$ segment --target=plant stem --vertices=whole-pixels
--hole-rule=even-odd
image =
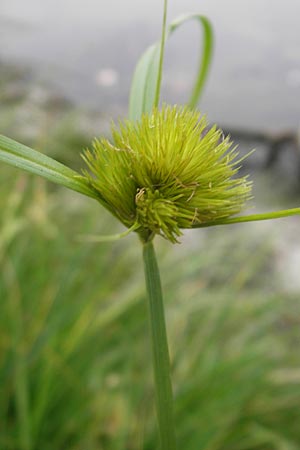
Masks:
[[[156,402],[157,416],[162,450],[176,450],[176,444],[173,409],[173,398],[171,381],[170,376],[170,364],[163,301],[160,276],[154,249],[151,241],[144,244],[143,251],[145,277],[148,296],[149,314],[151,333],[154,373]]]
[[[20,293],[18,287],[16,287],[14,270],[8,262],[4,267],[5,280],[7,281],[10,296],[10,307],[12,334],[12,342],[14,361],[14,374],[15,396],[16,409],[18,420],[18,438],[19,448],[22,450],[31,450],[32,446],[30,416],[29,391],[28,372],[26,358],[22,344],[24,338],[23,331],[23,326],[22,307]]]
[[[164,0],[164,9],[163,16],[162,31],[161,40],[160,53],[159,66],[157,80],[155,95],[154,106],[157,107],[159,106],[160,92],[161,88],[162,76],[163,63],[164,59],[164,54],[166,35],[166,29],[167,7],[167,0]]]

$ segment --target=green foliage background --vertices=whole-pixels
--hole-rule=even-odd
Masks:
[[[1,165],[0,170],[0,266],[0,296],[1,304],[0,327],[0,448],[4,450],[118,450],[157,449],[154,414],[150,349],[141,258],[135,235],[114,244],[82,244],[76,239],[79,233],[107,234],[122,229],[105,211],[92,200]],[[290,450],[300,448],[299,416],[300,391],[299,354],[299,295],[286,294],[280,290],[272,263],[274,252],[272,237],[250,231],[253,225],[242,225],[210,230],[193,230],[181,246],[172,246],[160,239],[158,246],[167,311],[175,396],[176,421],[179,447],[188,450]],[[56,148],[58,141],[63,142],[61,159],[78,161],[78,154],[84,145],[84,135],[77,141],[71,127],[47,136],[47,149]]]
[[[0,167],[0,450],[153,450],[158,448],[154,409],[151,358],[141,255],[134,235],[114,244],[82,244],[77,238],[79,234],[108,234],[122,230],[120,225],[92,200],[17,171],[4,165]],[[299,315],[300,311],[299,294],[285,293],[279,284],[273,262],[276,257],[272,233],[257,233],[259,227],[250,225],[191,231],[181,246],[173,246],[159,239],[158,250],[165,296],[174,386],[178,448],[188,450],[297,450],[300,446],[299,407],[300,399]],[[79,167],[79,153],[90,143],[93,133],[82,129],[82,114],[51,103],[35,109],[25,96],[8,98],[6,85],[20,75],[10,69],[0,79],[0,131],[36,148],[47,149],[47,154],[75,168]],[[153,47],[144,64],[157,61],[158,47]],[[201,89],[203,81],[199,76],[194,91],[194,101]],[[154,100],[148,94],[145,98],[145,107]]]

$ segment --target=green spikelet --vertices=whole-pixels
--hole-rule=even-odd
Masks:
[[[251,195],[251,184],[245,176],[237,177],[239,166],[238,153],[228,138],[224,138],[222,131],[215,126],[208,128],[206,117],[185,107],[176,107],[164,106],[160,111],[156,109],[150,114],[143,115],[140,122],[126,121],[120,124],[118,130],[114,125],[112,130],[113,144],[106,139],[94,140],[92,151],[86,151],[83,156],[89,170],[84,172],[90,184],[99,194],[99,201],[125,225],[130,228],[136,224],[137,231],[145,241],[158,234],[173,242],[177,242],[183,228],[188,228],[208,222],[229,217],[240,212]]]

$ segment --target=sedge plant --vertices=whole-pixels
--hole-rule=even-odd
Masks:
[[[170,362],[160,275],[153,244],[154,238],[158,235],[173,243],[178,243],[184,229],[197,228],[286,217],[300,213],[300,208],[250,215],[240,215],[251,196],[252,185],[248,177],[238,175],[241,162],[236,148],[217,126],[209,126],[207,119],[196,108],[208,74],[213,49],[213,34],[211,25],[207,18],[196,14],[181,17],[167,26],[167,0],[164,5],[161,39],[147,49],[138,63],[134,74],[130,96],[128,119],[112,126],[112,139],[95,139],[90,149],[83,152],[85,167],[80,173],[41,153],[4,136],[0,136],[0,160],[92,198],[120,221],[128,229],[122,234],[110,236],[83,236],[84,240],[95,242],[115,240],[134,232],[138,235],[143,251],[144,268],[148,302],[150,330],[152,346],[157,418],[161,450],[176,450],[176,444]],[[190,99],[185,106],[161,104],[160,97],[165,45],[167,38],[187,20],[196,20],[203,29],[203,46],[197,75]]]

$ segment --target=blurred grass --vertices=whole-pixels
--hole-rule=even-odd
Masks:
[[[141,254],[135,235],[114,244],[88,245],[77,242],[76,236],[85,232],[107,234],[122,228],[95,202],[1,165],[0,170],[0,417],[0,450],[153,450],[157,447],[154,417],[152,377]],[[158,239],[157,244],[165,293],[176,404],[176,418],[179,447],[188,450],[295,450],[300,448],[299,408],[300,400],[299,314],[300,308],[299,296],[281,292],[273,263],[275,256],[272,236],[256,233],[257,228],[227,227],[225,229],[201,230],[188,233],[182,246],[172,246]],[[39,145],[78,165],[78,153],[90,137],[79,131],[77,116],[68,113],[50,119],[51,127],[39,128],[36,139]],[[8,121],[0,116],[3,132],[9,128],[11,134],[15,126],[13,113]]]

